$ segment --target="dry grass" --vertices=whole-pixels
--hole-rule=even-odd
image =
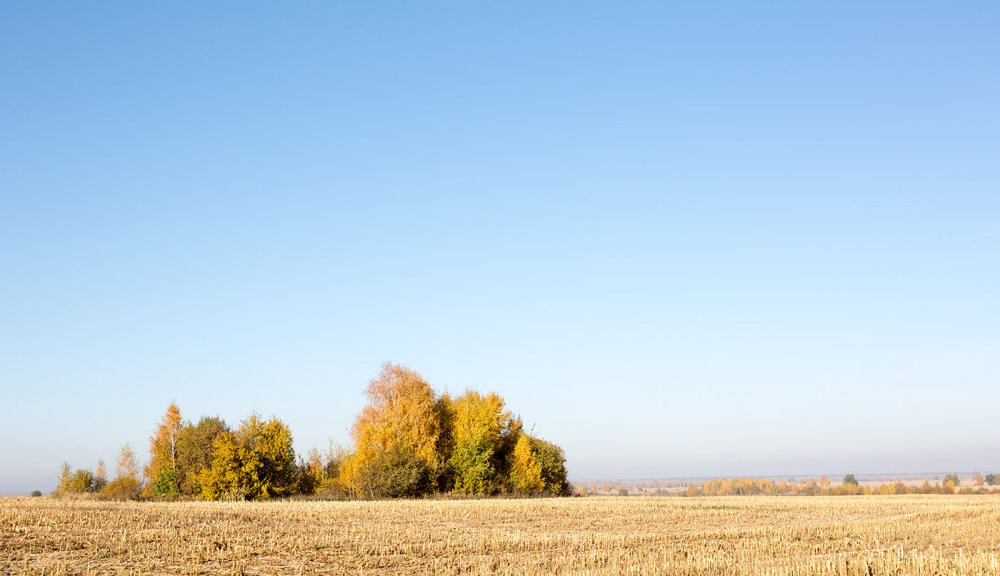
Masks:
[[[865,575],[1000,574],[1000,496],[871,496],[856,498],[615,498],[469,501],[202,503],[159,504],[13,499],[0,500],[0,574],[468,574],[684,574]]]

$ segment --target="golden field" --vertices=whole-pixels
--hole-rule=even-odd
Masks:
[[[1000,496],[962,496],[569,498],[521,500],[333,502],[131,503],[15,498],[0,500],[0,574],[145,574],[668,574],[877,575],[1000,574]]]

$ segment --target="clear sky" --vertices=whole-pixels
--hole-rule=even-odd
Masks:
[[[366,384],[387,360],[419,370],[438,390],[497,390],[535,433],[565,447],[571,478],[1000,470],[1000,40],[1000,8],[996,2],[301,2],[41,2],[7,3],[0,13],[0,494],[52,489],[60,462],[91,468],[129,441],[145,455],[153,428],[173,399],[187,418],[218,414],[234,425],[253,411],[288,422],[300,453],[333,439],[345,445]]]

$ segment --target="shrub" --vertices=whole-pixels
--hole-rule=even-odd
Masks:
[[[179,497],[180,491],[178,479],[175,470],[168,468],[162,470],[156,478],[151,487],[152,494],[156,497],[170,500],[174,500]]]
[[[101,493],[106,498],[114,500],[138,500],[141,494],[142,486],[142,482],[136,478],[128,477],[120,477],[110,481]]]
[[[359,465],[354,473],[359,498],[383,498],[416,497],[428,493],[431,487],[429,470],[425,463],[413,453],[400,447],[392,450],[379,453],[372,459]]]
[[[72,473],[69,478],[66,488],[69,492],[80,494],[95,491],[95,476],[90,470],[80,469]]]

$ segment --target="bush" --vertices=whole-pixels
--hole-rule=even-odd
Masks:
[[[96,479],[94,475],[90,470],[80,469],[72,473],[66,486],[67,491],[79,494],[95,491]]]
[[[31,494],[31,497],[40,497],[42,496],[42,492],[38,490],[34,490]]]
[[[180,490],[176,472],[172,469],[163,469],[152,484],[151,491],[154,496],[165,499],[174,500],[179,498]]]
[[[357,472],[357,483],[364,492],[357,495],[364,498],[382,498],[417,497],[428,493],[431,488],[429,471],[425,463],[414,454],[404,449],[395,449],[377,455],[373,460],[362,465]]]
[[[142,482],[135,478],[123,477],[119,477],[109,483],[102,492],[102,496],[115,500],[138,500],[140,496],[142,488]]]

